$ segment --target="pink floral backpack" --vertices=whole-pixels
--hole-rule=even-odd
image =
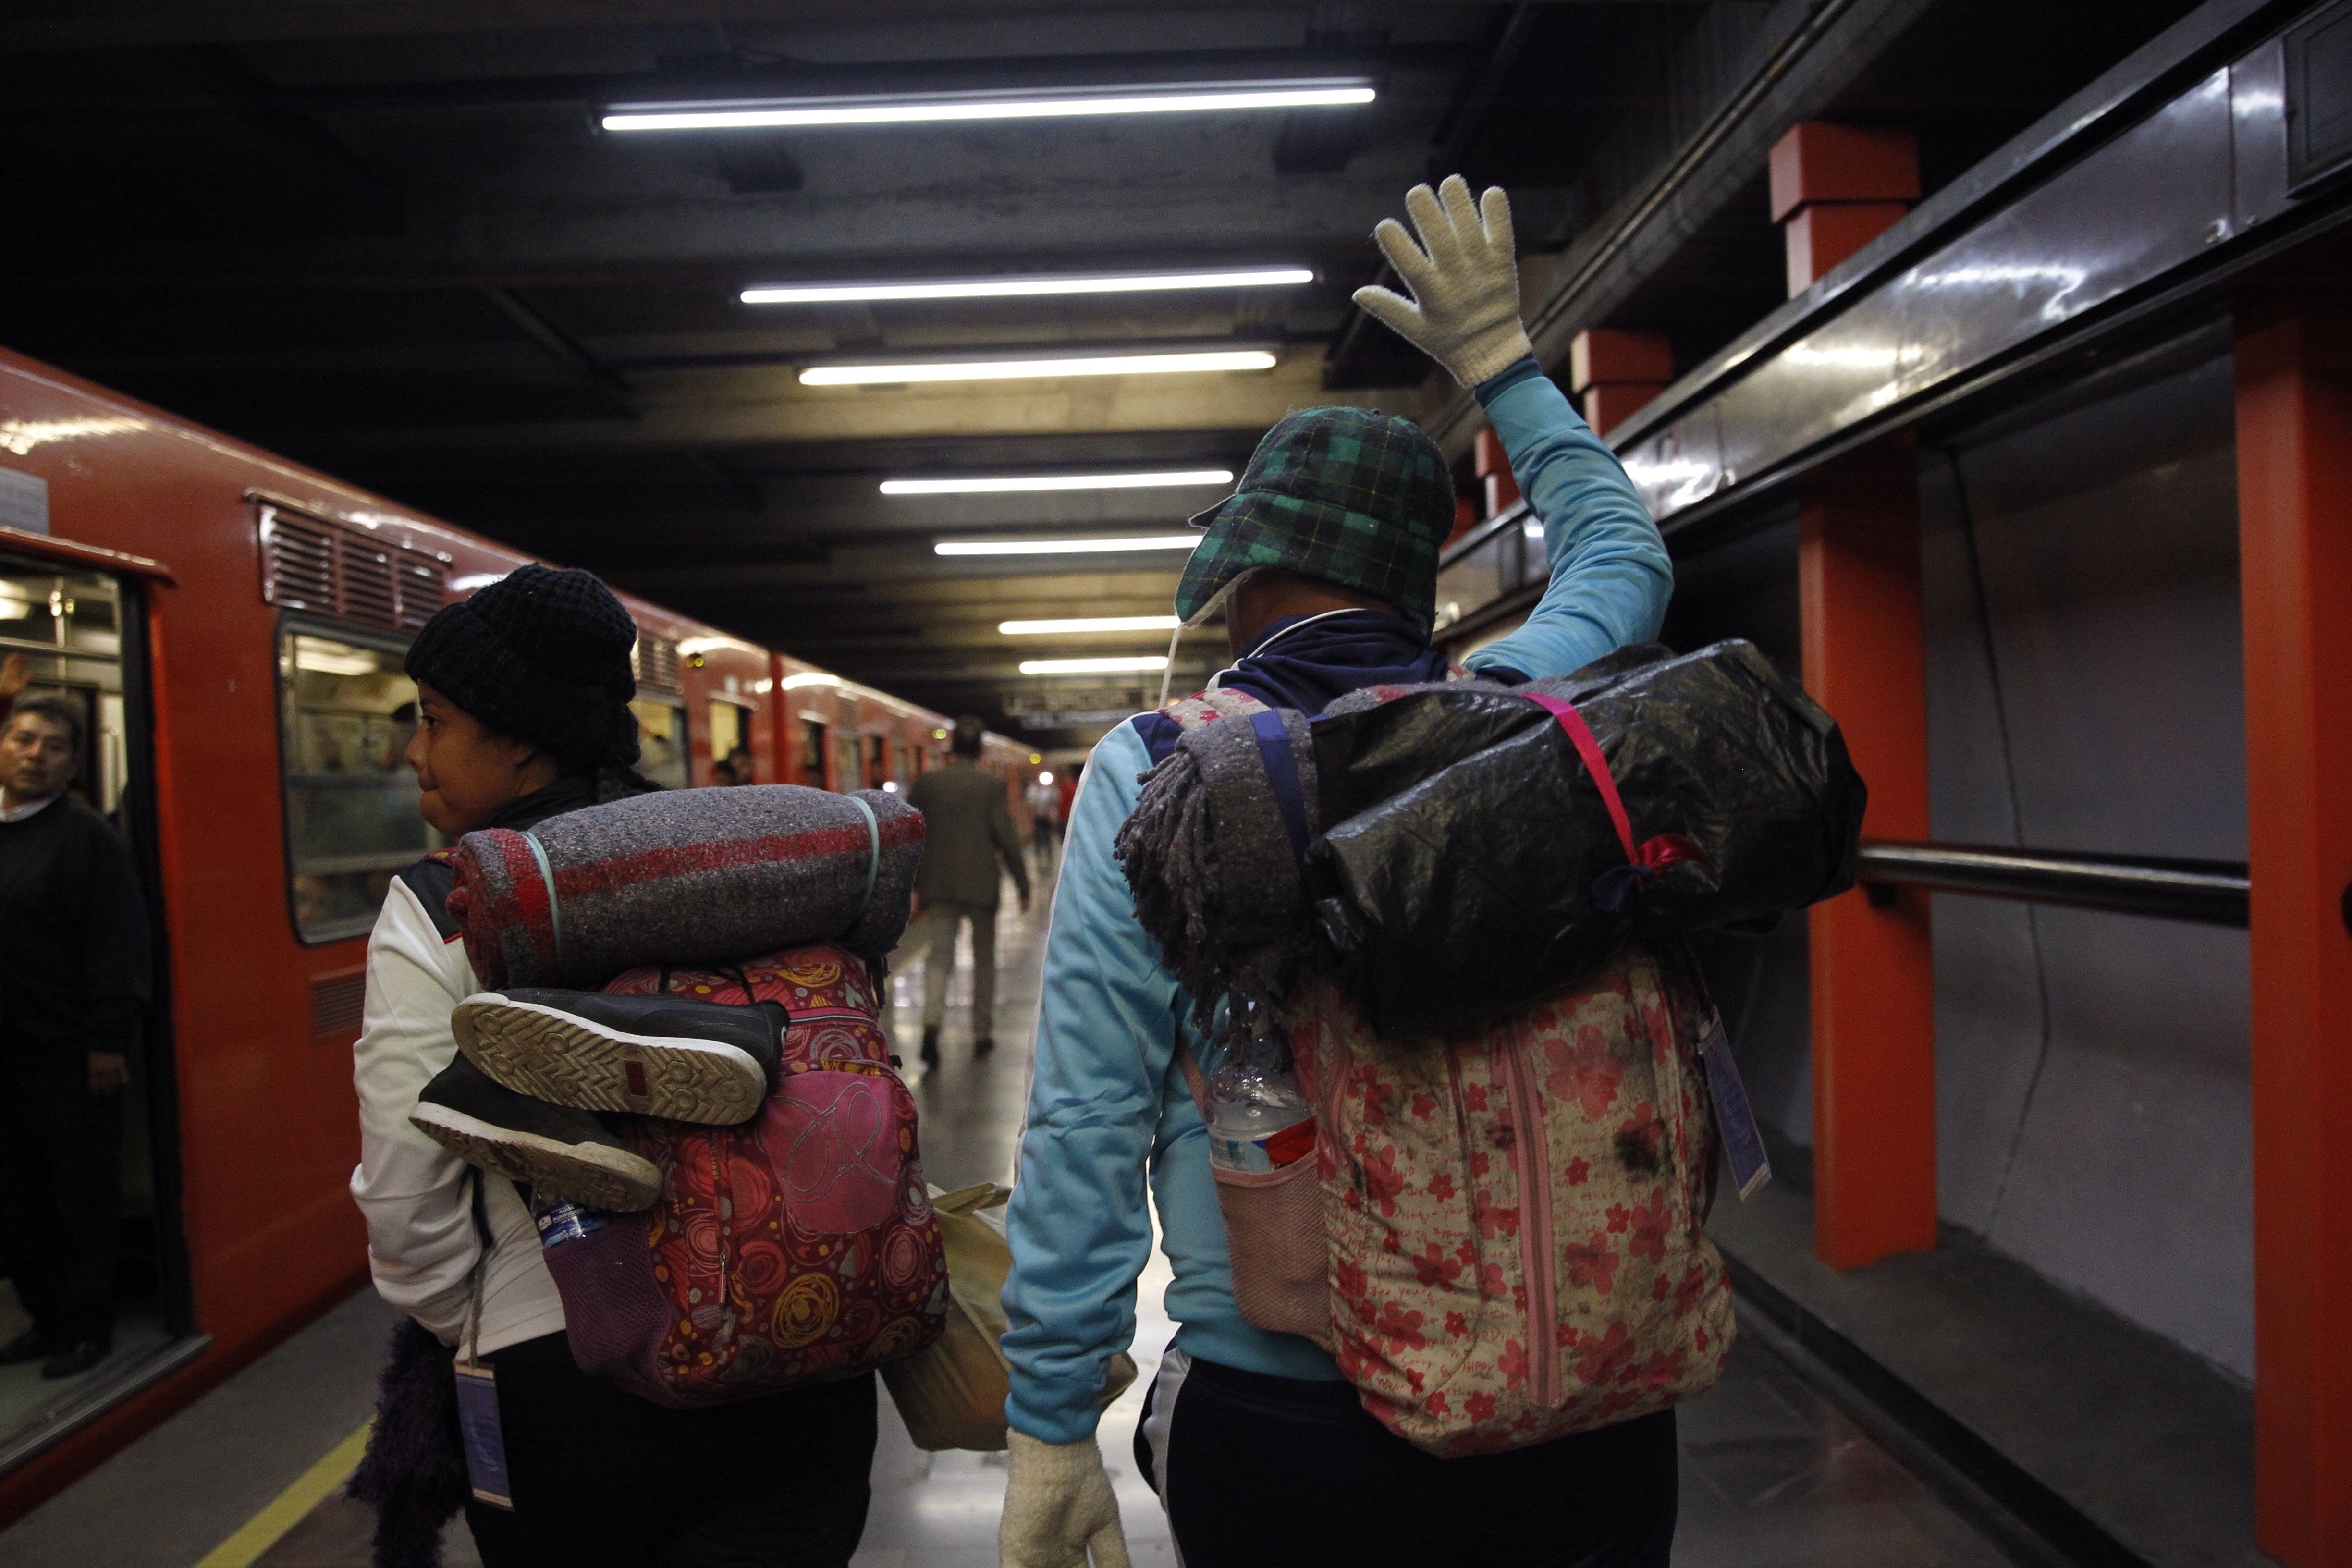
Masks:
[[[1462,1031],[1377,1037],[1347,996],[1326,983],[1304,985],[1284,1016],[1303,1089],[1318,1110],[1315,1160],[1257,1174],[1215,1169],[1241,1315],[1259,1327],[1307,1335],[1331,1350],[1371,1415],[1421,1448],[1444,1458],[1505,1450],[1635,1417],[1702,1392],[1717,1381],[1735,1333],[1726,1268],[1703,1228],[1712,1195],[1716,1128],[1698,1053],[1709,1019],[1696,974],[1681,958],[1630,944],[1578,984],[1490,1025]],[[1265,710],[1246,695],[1213,690],[1164,710],[1185,729]],[[1205,1094],[1189,1051],[1179,1056],[1197,1101]]]
[[[632,969],[607,984],[606,991],[642,994],[665,990],[717,1001],[774,1000],[790,1014],[778,1082],[754,1119],[739,1126],[705,1126],[632,1117],[628,1136],[663,1173],[661,1200],[642,1214],[616,1215],[602,1228],[548,1247],[544,1256],[565,1305],[571,1344],[579,1365],[656,1403],[678,1408],[728,1402],[864,1371],[911,1355],[942,1333],[950,1307],[942,1237],[920,1166],[914,1101],[896,1072],[878,1017],[876,984],[865,962],[835,946],[812,946],[765,955],[728,969]]]

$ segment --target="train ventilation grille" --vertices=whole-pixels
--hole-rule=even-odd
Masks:
[[[342,618],[368,626],[390,629],[399,624],[391,552],[356,535],[345,534],[339,540],[340,595],[339,612]]]
[[[635,648],[636,677],[640,684],[672,690],[680,689],[680,655],[677,641],[666,637],[641,636]]]
[[[265,602],[384,630],[415,632],[446,601],[447,560],[439,554],[376,537],[373,533],[291,509],[276,500],[258,497]]]
[[[335,604],[333,531],[329,527],[264,507],[261,525],[266,571],[265,600],[281,606],[332,615]]]
[[[398,628],[412,632],[420,629],[446,601],[446,564],[413,549],[402,549],[395,558]]]
[[[323,1040],[346,1035],[360,1029],[362,1021],[366,971],[362,967],[313,978],[310,987],[314,1037]]]

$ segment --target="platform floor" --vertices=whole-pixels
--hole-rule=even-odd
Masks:
[[[365,1568],[371,1515],[338,1495],[368,1411],[389,1312],[363,1292],[0,1535],[1,1568]],[[1744,1336],[1722,1384],[1681,1410],[1682,1507],[1675,1563],[1697,1568],[1991,1568],[2016,1561],[1839,1411],[1801,1365]],[[922,1112],[926,1170],[938,1186],[1010,1178],[1037,996],[1045,900],[1024,919],[1007,900],[1000,923],[999,1051],[973,1060],[965,1013],[969,974],[957,975],[941,1068],[924,1074],[916,1064],[921,965],[910,960],[896,982],[898,1028]],[[917,1451],[885,1396],[871,1512],[856,1568],[992,1568],[1003,1457]],[[1138,1568],[1176,1562],[1160,1505],[1127,1460],[1143,1380],[1108,1415],[1103,1431]],[[1141,1290],[1134,1353],[1148,1377],[1171,1331],[1160,1305],[1165,1264],[1157,1260]],[[461,1521],[449,1532],[448,1568],[478,1564]]]

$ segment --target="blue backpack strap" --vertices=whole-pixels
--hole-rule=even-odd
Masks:
[[[1295,858],[1303,861],[1308,843],[1308,816],[1297,760],[1286,734],[1281,712],[1265,709],[1248,716]]]

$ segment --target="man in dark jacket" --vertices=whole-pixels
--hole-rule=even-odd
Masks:
[[[130,851],[104,817],[67,795],[87,746],[83,715],[67,697],[45,694],[18,699],[0,732],[0,1255],[34,1325],[0,1349],[0,1365],[42,1359],[44,1378],[73,1376],[97,1364],[110,1351],[121,1188],[121,1092],[152,988],[150,934]]]
[[[973,983],[971,1022],[976,1057],[992,1051],[995,974],[995,919],[1000,895],[999,864],[1014,880],[1024,913],[1031,900],[1028,875],[1008,807],[1004,780],[976,766],[984,731],[981,720],[969,717],[957,721],[950,765],[922,774],[907,798],[926,817],[926,843],[916,886],[923,910],[920,936],[927,955],[921,1058],[927,1065],[936,1065],[959,927],[969,920],[972,932]]]

